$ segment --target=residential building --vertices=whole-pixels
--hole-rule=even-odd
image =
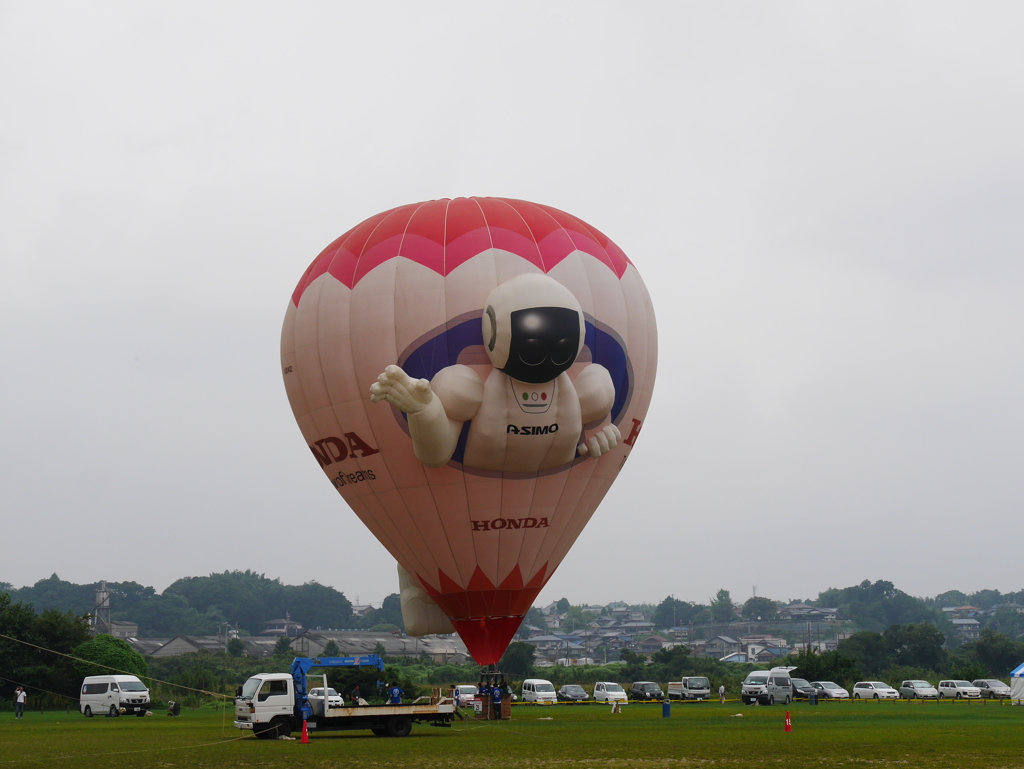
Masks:
[[[719,635],[706,641],[704,651],[702,656],[720,659],[728,655],[741,651],[740,644],[737,640],[727,636]]]

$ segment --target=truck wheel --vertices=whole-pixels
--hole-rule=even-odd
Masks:
[[[92,706],[86,705],[84,710],[84,714],[86,718],[91,718],[93,717],[93,713],[91,707]]]
[[[386,723],[385,727],[387,736],[396,737],[407,737],[411,732],[412,726],[412,722],[410,718],[402,716],[392,716]]]
[[[790,696],[788,694],[785,698],[784,704],[787,705],[789,705],[790,704],[792,700]]]
[[[288,737],[291,735],[292,729],[291,721],[287,717],[279,716],[270,721],[271,729],[270,738],[283,737]]]
[[[113,705],[111,705],[108,713],[109,717],[115,718],[119,716],[117,708]]]

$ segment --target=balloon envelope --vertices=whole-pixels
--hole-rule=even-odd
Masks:
[[[540,589],[548,581],[610,487],[638,438],[650,401],[656,367],[656,326],[649,295],[635,267],[609,238],[573,216],[547,206],[502,198],[455,198],[405,205],[369,218],[334,241],[311,263],[292,294],[282,332],[282,365],[287,394],[300,429],[317,463],[351,508],[452,623],[479,664],[497,663]]]

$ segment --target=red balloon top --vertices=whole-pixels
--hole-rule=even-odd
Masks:
[[[514,199],[470,197],[429,201],[401,206],[370,217],[337,239],[321,252],[305,272],[292,295],[292,301],[297,307],[307,286],[325,271],[351,289],[373,268],[396,256],[402,256],[425,266],[444,276],[487,248],[498,248],[518,255],[534,264],[546,273],[573,251],[583,251],[599,259],[620,278],[630,262],[624,253],[605,235],[576,217],[552,207]]]

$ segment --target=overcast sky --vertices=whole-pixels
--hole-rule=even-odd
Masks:
[[[290,294],[305,268],[326,244],[369,215],[407,202],[463,195],[519,197],[564,209],[603,230],[630,256],[651,291],[659,324],[660,362],[654,400],[630,462],[537,602],[707,600],[718,588],[781,599],[814,597],[823,589],[885,578],[911,594],[1024,588],[1010,545],[1020,532],[1024,494],[1024,10],[1019,3],[694,3],[522,2],[507,3],[0,3],[0,580],[26,586],[54,572],[73,582],[134,580],[161,590],[178,577],[247,568],[295,585],[314,579],[366,604],[397,590],[394,561],[354,517],[310,455],[290,413],[279,370],[279,332]]]

